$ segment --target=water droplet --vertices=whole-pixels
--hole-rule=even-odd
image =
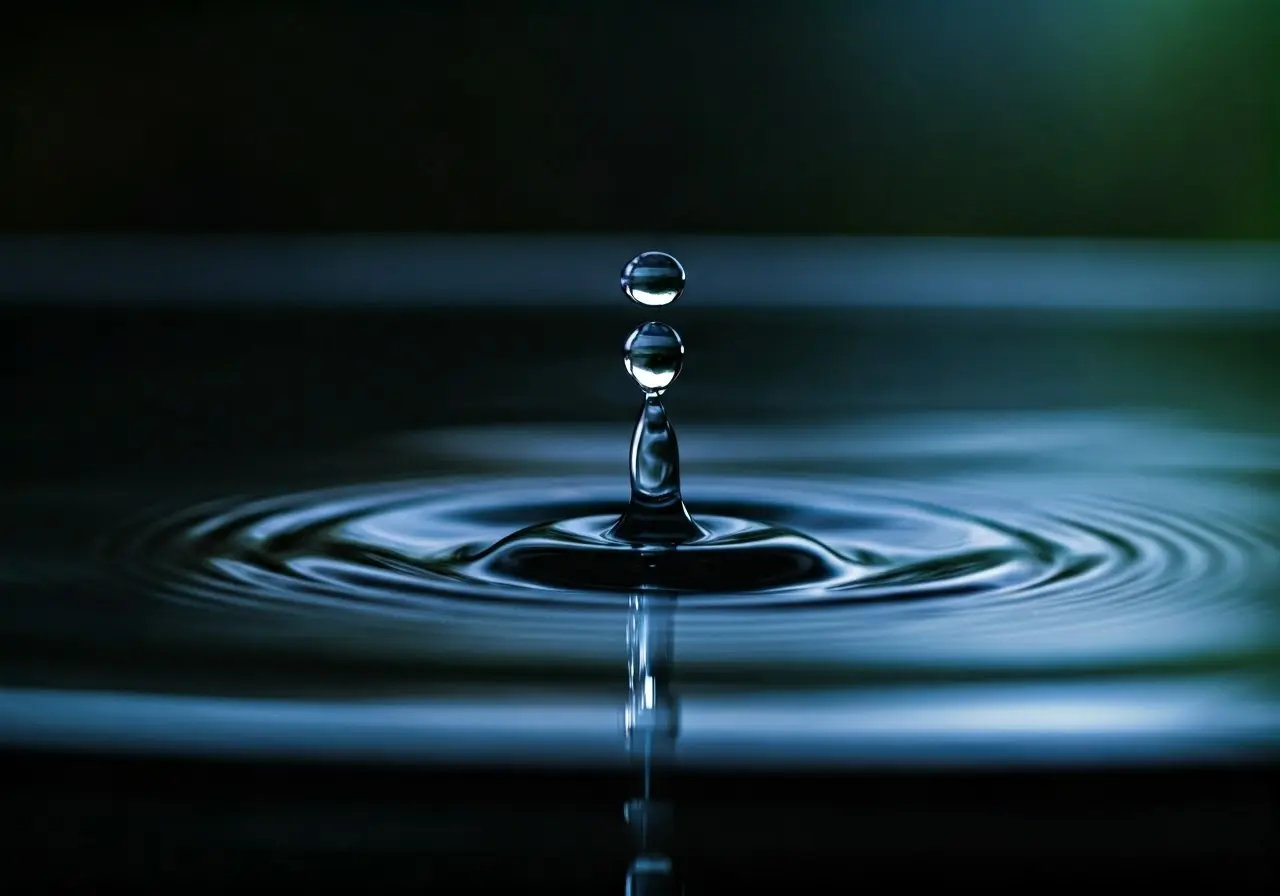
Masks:
[[[683,292],[685,281],[685,271],[677,259],[663,252],[652,251],[642,253],[627,263],[622,272],[621,283],[623,291],[631,300],[646,306],[662,306],[674,302]]]
[[[624,348],[624,364],[629,374],[646,393],[661,395],[678,376],[682,368],[684,348],[681,338],[675,329],[664,323],[651,321],[636,328],[627,339]]]

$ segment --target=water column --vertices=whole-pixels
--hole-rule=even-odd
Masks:
[[[678,706],[671,689],[674,654],[674,615],[676,594],[653,586],[662,557],[705,534],[686,510],[681,493],[678,443],[660,397],[680,374],[685,347],[678,333],[665,323],[650,320],[636,328],[624,343],[624,367],[646,396],[631,441],[629,464],[631,492],[628,507],[608,533],[609,537],[634,545],[638,551],[637,578],[629,600],[627,631],[628,697],[624,717],[627,746],[640,774],[640,795],[627,803],[623,811],[634,838],[636,857],[627,873],[627,896],[656,896],[680,892],[671,860],[671,809],[661,780],[672,757],[679,726]],[[677,259],[660,251],[639,254],[622,269],[622,291],[635,303],[648,306],[669,305],[683,293],[685,274]]]
[[[663,322],[651,321],[639,325],[625,341],[623,354],[624,368],[644,393],[644,401],[632,438],[629,459],[631,492],[628,508],[609,532],[611,538],[642,546],[677,545],[701,538],[706,534],[691,518],[681,495],[678,443],[661,398],[681,372],[685,348],[678,331]],[[671,304],[682,294],[685,274],[678,261],[665,253],[645,252],[633,259],[622,271],[622,291],[636,303],[648,306]]]

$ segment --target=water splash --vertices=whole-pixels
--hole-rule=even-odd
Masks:
[[[413,655],[487,662],[513,656],[590,663],[609,654],[608,622],[591,612],[623,609],[641,583],[679,593],[684,669],[768,665],[804,679],[810,668],[839,677],[841,669],[1084,667],[1247,652],[1270,643],[1268,587],[1280,567],[1269,523],[1280,509],[1250,485],[1166,475],[962,472],[917,458],[914,477],[891,478],[702,475],[696,485],[709,538],[654,553],[603,538],[623,491],[616,477],[549,470],[529,479],[475,475],[464,481],[406,480],[227,499],[193,506],[121,529],[98,548],[111,569],[140,582],[144,592],[206,610],[242,608],[265,619],[331,621],[349,638],[353,625],[388,624],[408,638],[397,649]],[[751,436],[726,429],[720,441],[732,457]],[[820,543],[780,535],[783,524],[819,537]],[[519,438],[476,432],[477,441]],[[424,644],[413,632],[440,632]]]
[[[1254,673],[1273,675],[1277,639],[1275,442],[1093,411],[1008,417],[974,412],[804,431],[793,426],[684,426],[687,474],[661,397],[682,372],[683,342],[672,327],[651,321],[631,334],[623,361],[645,395],[631,448],[630,503],[619,471],[620,435],[614,427],[475,427],[423,434],[404,470],[384,453],[296,485],[244,482],[244,493],[150,510],[81,554],[69,549],[68,526],[104,517],[49,502],[12,511],[26,531],[0,569],[10,594],[0,612],[10,634],[4,659],[32,686],[116,688],[113,698],[7,695],[7,706],[26,706],[24,736],[199,748],[383,755],[391,743],[414,759],[478,754],[565,763],[568,741],[581,737],[591,755],[636,762],[645,782],[628,814],[637,832],[636,882],[664,880],[662,757],[676,751],[705,763],[779,761],[1019,760],[1046,755],[1171,755],[1256,746],[1280,732],[1275,695]],[[658,283],[651,264],[623,275],[633,302],[674,301],[682,288]],[[627,750],[620,749],[616,726],[624,614],[628,633]],[[411,695],[383,706],[366,700],[373,689]],[[57,548],[36,555],[21,548],[41,543],[40,519]],[[670,692],[677,634],[680,648],[680,701]],[[57,637],[36,638],[47,618]]]
[[[159,492],[169,504],[138,510],[147,498],[37,489],[2,496],[7,514],[26,523],[28,549],[3,562],[5,661],[29,687],[82,689],[71,694],[0,695],[24,743],[151,743],[158,750],[324,755],[531,762],[622,761],[618,694],[626,631],[642,581],[679,594],[671,637],[679,656],[678,751],[682,765],[932,762],[950,764],[1191,757],[1268,747],[1280,731],[1275,694],[1258,675],[1271,675],[1279,626],[1274,602],[1280,501],[1270,483],[1275,442],[1127,417],[1063,417],[955,415],[887,420],[846,432],[723,426],[693,430],[698,472],[689,480],[708,539],[652,551],[602,539],[627,495],[616,466],[616,427],[567,428],[558,439],[578,452],[551,452],[555,430],[492,426],[421,435],[412,454],[360,454],[318,475],[323,485],[291,491],[268,481],[213,500]],[[815,535],[833,553],[805,579],[780,561],[763,580],[749,562],[699,563],[709,549],[726,555],[770,539],[770,527]],[[531,533],[544,520],[562,520],[551,547],[594,559],[607,550],[632,558],[634,573],[540,556]],[[435,468],[458,469],[457,457],[480,458],[463,478],[380,479]],[[58,572],[47,589],[26,585],[36,567]],[[566,587],[555,578],[566,573],[605,587]],[[684,566],[645,568],[650,553]],[[541,432],[547,450],[522,467]]]
[[[677,438],[659,396],[674,382],[681,369],[684,346],[677,332],[665,324],[650,322],[638,327],[627,340],[624,351],[626,369],[646,394],[631,442],[629,462],[630,478],[630,502],[622,516],[608,532],[608,537],[637,545],[676,545],[705,537],[708,533],[693,521],[683,501],[680,485],[680,462]]]

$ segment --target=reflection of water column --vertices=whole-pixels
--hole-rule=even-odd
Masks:
[[[627,633],[629,688],[624,720],[628,747],[634,760],[640,764],[643,782],[641,796],[625,805],[625,816],[636,840],[637,856],[628,873],[627,893],[631,896],[677,892],[670,857],[670,809],[663,799],[660,777],[670,758],[678,732],[678,706],[671,689],[674,630],[674,594],[657,591],[641,590],[631,595]]]

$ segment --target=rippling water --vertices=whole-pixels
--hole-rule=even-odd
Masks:
[[[28,369],[5,436],[0,621],[0,736],[6,744],[156,751],[615,765],[628,761],[623,726],[638,581],[671,599],[669,688],[679,720],[675,757],[693,766],[1154,760],[1272,754],[1280,741],[1277,590],[1280,582],[1274,323],[1205,313],[997,310],[734,312],[725,297],[700,311],[692,294],[670,313],[690,347],[685,369],[667,403],[681,442],[684,499],[709,538],[680,548],[635,580],[626,547],[601,540],[628,500],[626,443],[639,398],[616,357],[635,315],[623,309],[540,312],[425,309],[403,316],[195,311],[154,318],[146,351],[101,362],[100,335],[135,327],[139,312],[98,311],[69,328],[64,314],[36,312],[6,325],[23,346],[61,342],[67,365]],[[529,332],[557,334],[553,351]]]
[[[770,587],[706,588],[678,595],[674,627],[682,754],[691,761],[834,759],[865,762],[895,754],[942,761],[981,758],[1142,755],[1267,747],[1280,730],[1280,708],[1264,676],[1275,650],[1280,500],[1265,484],[1276,441],[1191,428],[1160,416],[949,414],[879,419],[854,428],[685,426],[686,499],[695,517],[715,533],[749,520],[786,528],[826,562],[816,574]],[[301,751],[622,761],[618,720],[624,683],[627,592],[502,574],[492,559],[512,532],[558,520],[589,544],[627,502],[620,453],[626,433],[614,427],[478,426],[416,433],[330,468],[325,484],[280,490],[264,485],[208,500],[168,501],[121,519],[78,495],[63,499],[55,516],[95,519],[87,540],[55,562],[58,574],[130,595],[98,637],[123,621],[148,620],[148,636],[126,639],[139,652],[96,669],[71,661],[51,679],[81,671],[80,687],[111,678],[133,694],[111,698],[43,688],[22,694],[34,740],[74,736],[135,741],[139,726],[161,745]],[[468,474],[407,477],[408,470],[449,469],[465,461]]]
[[[830,549],[819,580],[762,587],[708,588],[679,596],[686,663],[705,659],[864,662],[879,658],[893,665],[1005,663],[1012,657],[1033,665],[1256,647],[1267,643],[1268,595],[1259,586],[1280,564],[1268,532],[1280,508],[1248,484],[1165,471],[1136,476],[1116,470],[1064,470],[1052,464],[1054,447],[1041,444],[1035,470],[935,474],[927,456],[918,458],[914,477],[868,478],[836,472],[803,476],[704,474],[691,476],[687,491],[698,519],[711,529],[732,532],[736,519],[783,525]],[[102,554],[161,598],[204,605],[248,607],[269,614],[387,619],[421,627],[447,626],[447,641],[462,636],[486,654],[549,650],[562,658],[603,658],[610,611],[626,608],[625,595],[592,587],[587,573],[568,568],[561,584],[504,576],[486,562],[512,532],[541,523],[570,520],[586,541],[614,521],[627,496],[618,476],[578,474],[563,466],[535,476],[476,475],[462,479],[373,482],[198,505],[110,539]],[[717,469],[726,466],[715,445],[751,445],[754,436],[722,429],[706,433],[701,462]],[[518,429],[450,434],[519,450],[526,440]],[[949,453],[948,434],[931,433],[939,453]],[[1012,436],[1015,423],[988,422]],[[610,440],[580,431],[564,438]]]

